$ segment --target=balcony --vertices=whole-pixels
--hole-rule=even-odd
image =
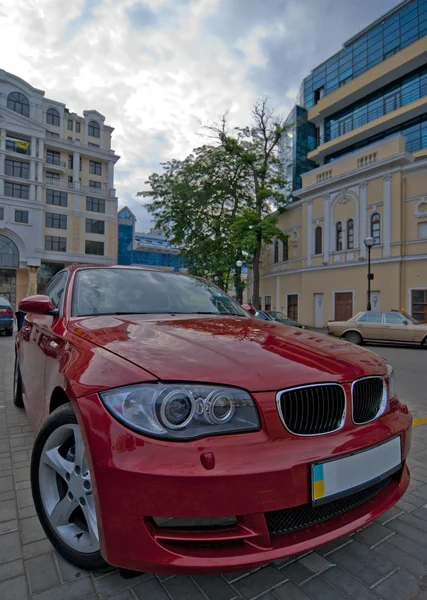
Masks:
[[[63,172],[68,169],[68,165],[67,162],[63,161],[58,161],[55,163],[49,162],[46,158],[45,168],[49,170],[54,170]]]
[[[110,197],[115,197],[115,189],[110,190],[106,184],[102,184],[102,188],[81,185],[79,182],[70,182],[60,179],[55,179],[45,178],[45,185],[63,189],[73,190],[80,193],[89,195],[94,196],[98,195]]]
[[[48,178],[45,178],[45,185],[49,186],[58,187],[64,189],[77,189],[76,184],[73,182],[69,182],[64,180]]]
[[[68,140],[70,139],[60,137],[59,134],[53,133],[55,132],[46,131],[46,142],[48,145],[50,141],[54,140],[59,143],[73,146],[73,151],[79,151],[79,148],[83,150],[87,151],[92,154],[94,152],[105,152],[114,155],[114,150],[92,146],[88,144],[84,144],[77,140]]]

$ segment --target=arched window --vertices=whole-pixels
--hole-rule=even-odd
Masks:
[[[99,124],[95,121],[91,121],[89,122],[88,131],[88,135],[92,137],[100,138],[100,128]]]
[[[315,255],[323,254],[322,253],[322,228],[321,226],[317,226],[315,230]]]
[[[7,102],[7,107],[12,110],[24,116],[29,117],[30,113],[30,106],[27,97],[19,92],[13,92],[8,95]]]
[[[50,107],[47,111],[46,116],[46,120],[47,124],[48,124],[56,126],[60,126],[60,116],[59,112],[55,109]]]
[[[278,263],[279,261],[279,243],[280,242],[276,241],[274,243],[274,254],[273,259],[274,263]]]
[[[7,237],[0,235],[0,267],[6,267],[19,268],[19,252],[17,247],[15,243]]]
[[[350,218],[347,222],[347,249],[353,249],[354,247],[354,220]]]
[[[288,255],[289,251],[288,240],[287,240],[283,242],[282,243],[282,260],[285,261],[283,262],[288,261]]]
[[[336,250],[341,252],[342,248],[343,236],[342,228],[342,224],[341,222],[337,222],[336,227]]]
[[[379,213],[373,213],[371,217],[371,235],[373,238],[375,242],[375,244],[380,244],[381,242],[381,217]]]

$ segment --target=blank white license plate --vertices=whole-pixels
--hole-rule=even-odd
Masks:
[[[317,505],[355,492],[371,485],[397,470],[402,462],[400,437],[396,437],[388,441],[360,452],[337,459],[333,459],[325,462],[312,465],[312,501]]]

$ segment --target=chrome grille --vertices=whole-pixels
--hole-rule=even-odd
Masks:
[[[290,432],[299,435],[317,435],[330,433],[339,429],[344,424],[346,400],[344,389],[340,385],[334,384],[325,384],[289,389],[278,394],[278,407],[283,423]]]
[[[370,377],[354,381],[352,388],[353,422],[357,424],[362,424],[373,420],[378,414],[381,408],[383,397],[383,391],[384,385],[383,378],[379,377]]]

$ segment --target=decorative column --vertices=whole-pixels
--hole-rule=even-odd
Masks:
[[[100,137],[99,144],[101,149],[105,148],[104,147],[104,126],[105,125],[101,124],[100,129]]]
[[[0,187],[0,195],[4,195],[4,185],[5,163],[5,156],[4,152],[6,144],[6,140],[5,139],[6,135],[6,131],[3,127],[0,131]]]
[[[73,179],[74,189],[80,189],[80,153],[76,151],[73,154]]]
[[[391,251],[391,183],[391,176],[387,176],[383,178],[383,202],[384,200],[383,209],[383,257],[390,257]]]
[[[39,138],[39,142],[38,157],[43,160],[44,160],[44,140],[43,138]]]
[[[83,138],[83,142],[86,146],[88,143],[88,122],[85,117],[85,120],[83,124],[84,130]]]
[[[4,93],[0,93],[0,106],[7,106],[7,95]]]
[[[330,197],[325,195],[324,200],[324,228],[323,237],[324,261],[326,264],[329,260],[330,226]]]
[[[28,279],[27,296],[32,296],[37,294],[37,278],[39,270],[39,267],[32,266],[28,266]]]
[[[366,247],[364,241],[367,236],[367,186],[365,182],[359,186],[360,204],[360,227],[359,231],[360,239],[359,243],[360,251],[360,256],[365,259],[366,257]]]
[[[108,164],[108,189],[110,190],[114,189],[114,161],[109,161]]]
[[[35,201],[36,195],[36,191],[35,184],[33,183],[36,179],[36,161],[35,161],[37,150],[37,140],[35,136],[31,136],[30,153],[31,157],[30,164],[30,171],[29,175],[30,179],[30,199]]]
[[[312,258],[313,250],[312,246],[313,244],[312,217],[312,209],[313,203],[310,199],[307,203],[307,266],[311,266],[312,262]]]
[[[281,304],[280,299],[281,301],[280,292],[280,276],[277,276],[276,279],[276,311],[281,311]]]

